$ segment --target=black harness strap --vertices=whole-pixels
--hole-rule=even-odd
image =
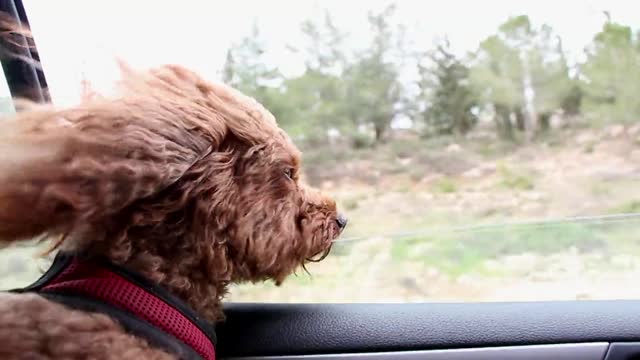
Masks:
[[[180,359],[189,360],[200,360],[203,358],[191,348],[178,339],[126,311],[106,303],[97,300],[71,294],[49,293],[41,293],[40,295],[50,300],[61,304],[73,309],[104,314],[115,320],[130,334],[145,340],[151,345],[175,355]]]
[[[69,266],[75,255],[59,253],[48,270],[37,280],[29,286],[19,289],[10,290],[10,292],[19,293],[34,292],[50,300],[64,305],[70,308],[84,311],[101,313],[107,315],[120,323],[127,332],[133,335],[146,340],[152,345],[174,354],[180,359],[191,360],[199,360],[203,357],[192,348],[176,337],[151,324],[128,311],[91,297],[70,293],[41,291],[44,287],[48,285]],[[139,275],[115,265],[105,260],[100,259],[102,265],[117,274],[139,287],[152,294],[177,310],[201,330],[211,341],[215,345],[216,340],[214,328],[203,320],[185,304],[162,288],[150,282]]]

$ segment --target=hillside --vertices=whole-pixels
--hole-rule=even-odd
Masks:
[[[323,262],[309,266],[312,277],[302,272],[279,288],[269,284],[245,285],[233,289],[231,299],[241,301],[428,301],[618,298],[639,297],[640,291],[635,285],[640,274],[640,217],[614,215],[640,211],[640,126],[613,126],[601,129],[566,129],[528,145],[517,145],[499,141],[487,134],[475,131],[472,137],[425,140],[407,133],[377,147],[351,150],[338,144],[328,147],[311,147],[305,150],[306,180],[335,196],[350,220],[348,231],[334,247],[332,255]],[[37,277],[39,263],[33,261],[34,247],[0,251],[0,288],[23,285]],[[599,221],[583,219],[550,223],[521,223],[532,220],[603,216]]]

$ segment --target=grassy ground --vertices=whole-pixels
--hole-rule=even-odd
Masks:
[[[238,301],[369,302],[522,300],[545,299],[634,298],[640,296],[636,281],[640,273],[640,218],[608,217],[615,214],[640,211],[640,146],[631,128],[623,132],[600,129],[566,131],[558,136],[542,139],[533,144],[518,146],[497,141],[488,136],[423,140],[408,135],[372,149],[347,150],[338,145],[305,150],[306,180],[333,194],[350,219],[349,229],[325,261],[310,266],[311,275],[300,272],[279,288],[269,283],[239,285],[232,290],[231,299]],[[36,277],[37,266],[27,260],[30,248],[0,251],[0,287],[21,285]],[[531,219],[552,219],[604,215],[604,220],[562,221],[542,224],[521,222]]]

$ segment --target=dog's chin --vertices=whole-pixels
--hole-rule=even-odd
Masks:
[[[319,262],[325,259],[329,254],[331,249],[332,241],[329,241],[327,247],[320,251],[307,257],[302,261],[301,261],[300,265],[305,272],[310,274],[305,265],[309,263],[314,263]],[[276,286],[280,287],[288,276],[292,274],[284,274],[271,277],[273,281]]]
[[[319,262],[325,259],[330,253],[332,247],[333,241],[328,241],[326,247],[322,250],[305,259],[305,263],[312,262]]]
[[[285,280],[290,274],[285,274],[274,277],[272,280],[277,287],[279,287],[283,284]]]
[[[318,231],[329,235],[328,237],[322,240],[321,248],[317,249],[300,260],[299,266],[306,272],[309,273],[305,265],[311,263],[317,263],[322,261],[329,256],[334,242],[338,239],[341,234],[340,229],[334,228],[330,228],[326,229],[318,229]],[[288,276],[292,274],[287,273],[285,274],[280,274],[270,277],[276,286],[280,287]],[[291,272],[295,272],[295,268],[294,270]]]

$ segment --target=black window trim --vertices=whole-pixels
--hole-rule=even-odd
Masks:
[[[35,40],[31,39],[31,42],[34,46],[28,47],[29,41],[24,35],[14,35],[11,40],[18,42],[23,47],[9,46],[3,46],[6,39],[0,38],[0,47],[5,48],[11,48],[15,53],[11,55],[0,56],[0,60],[8,87],[12,97],[30,100],[39,103],[47,103],[51,101],[46,80],[43,70],[38,66],[40,59],[36,49]],[[29,28],[29,23],[22,0],[0,0],[0,11],[12,17],[15,22],[23,28]]]

